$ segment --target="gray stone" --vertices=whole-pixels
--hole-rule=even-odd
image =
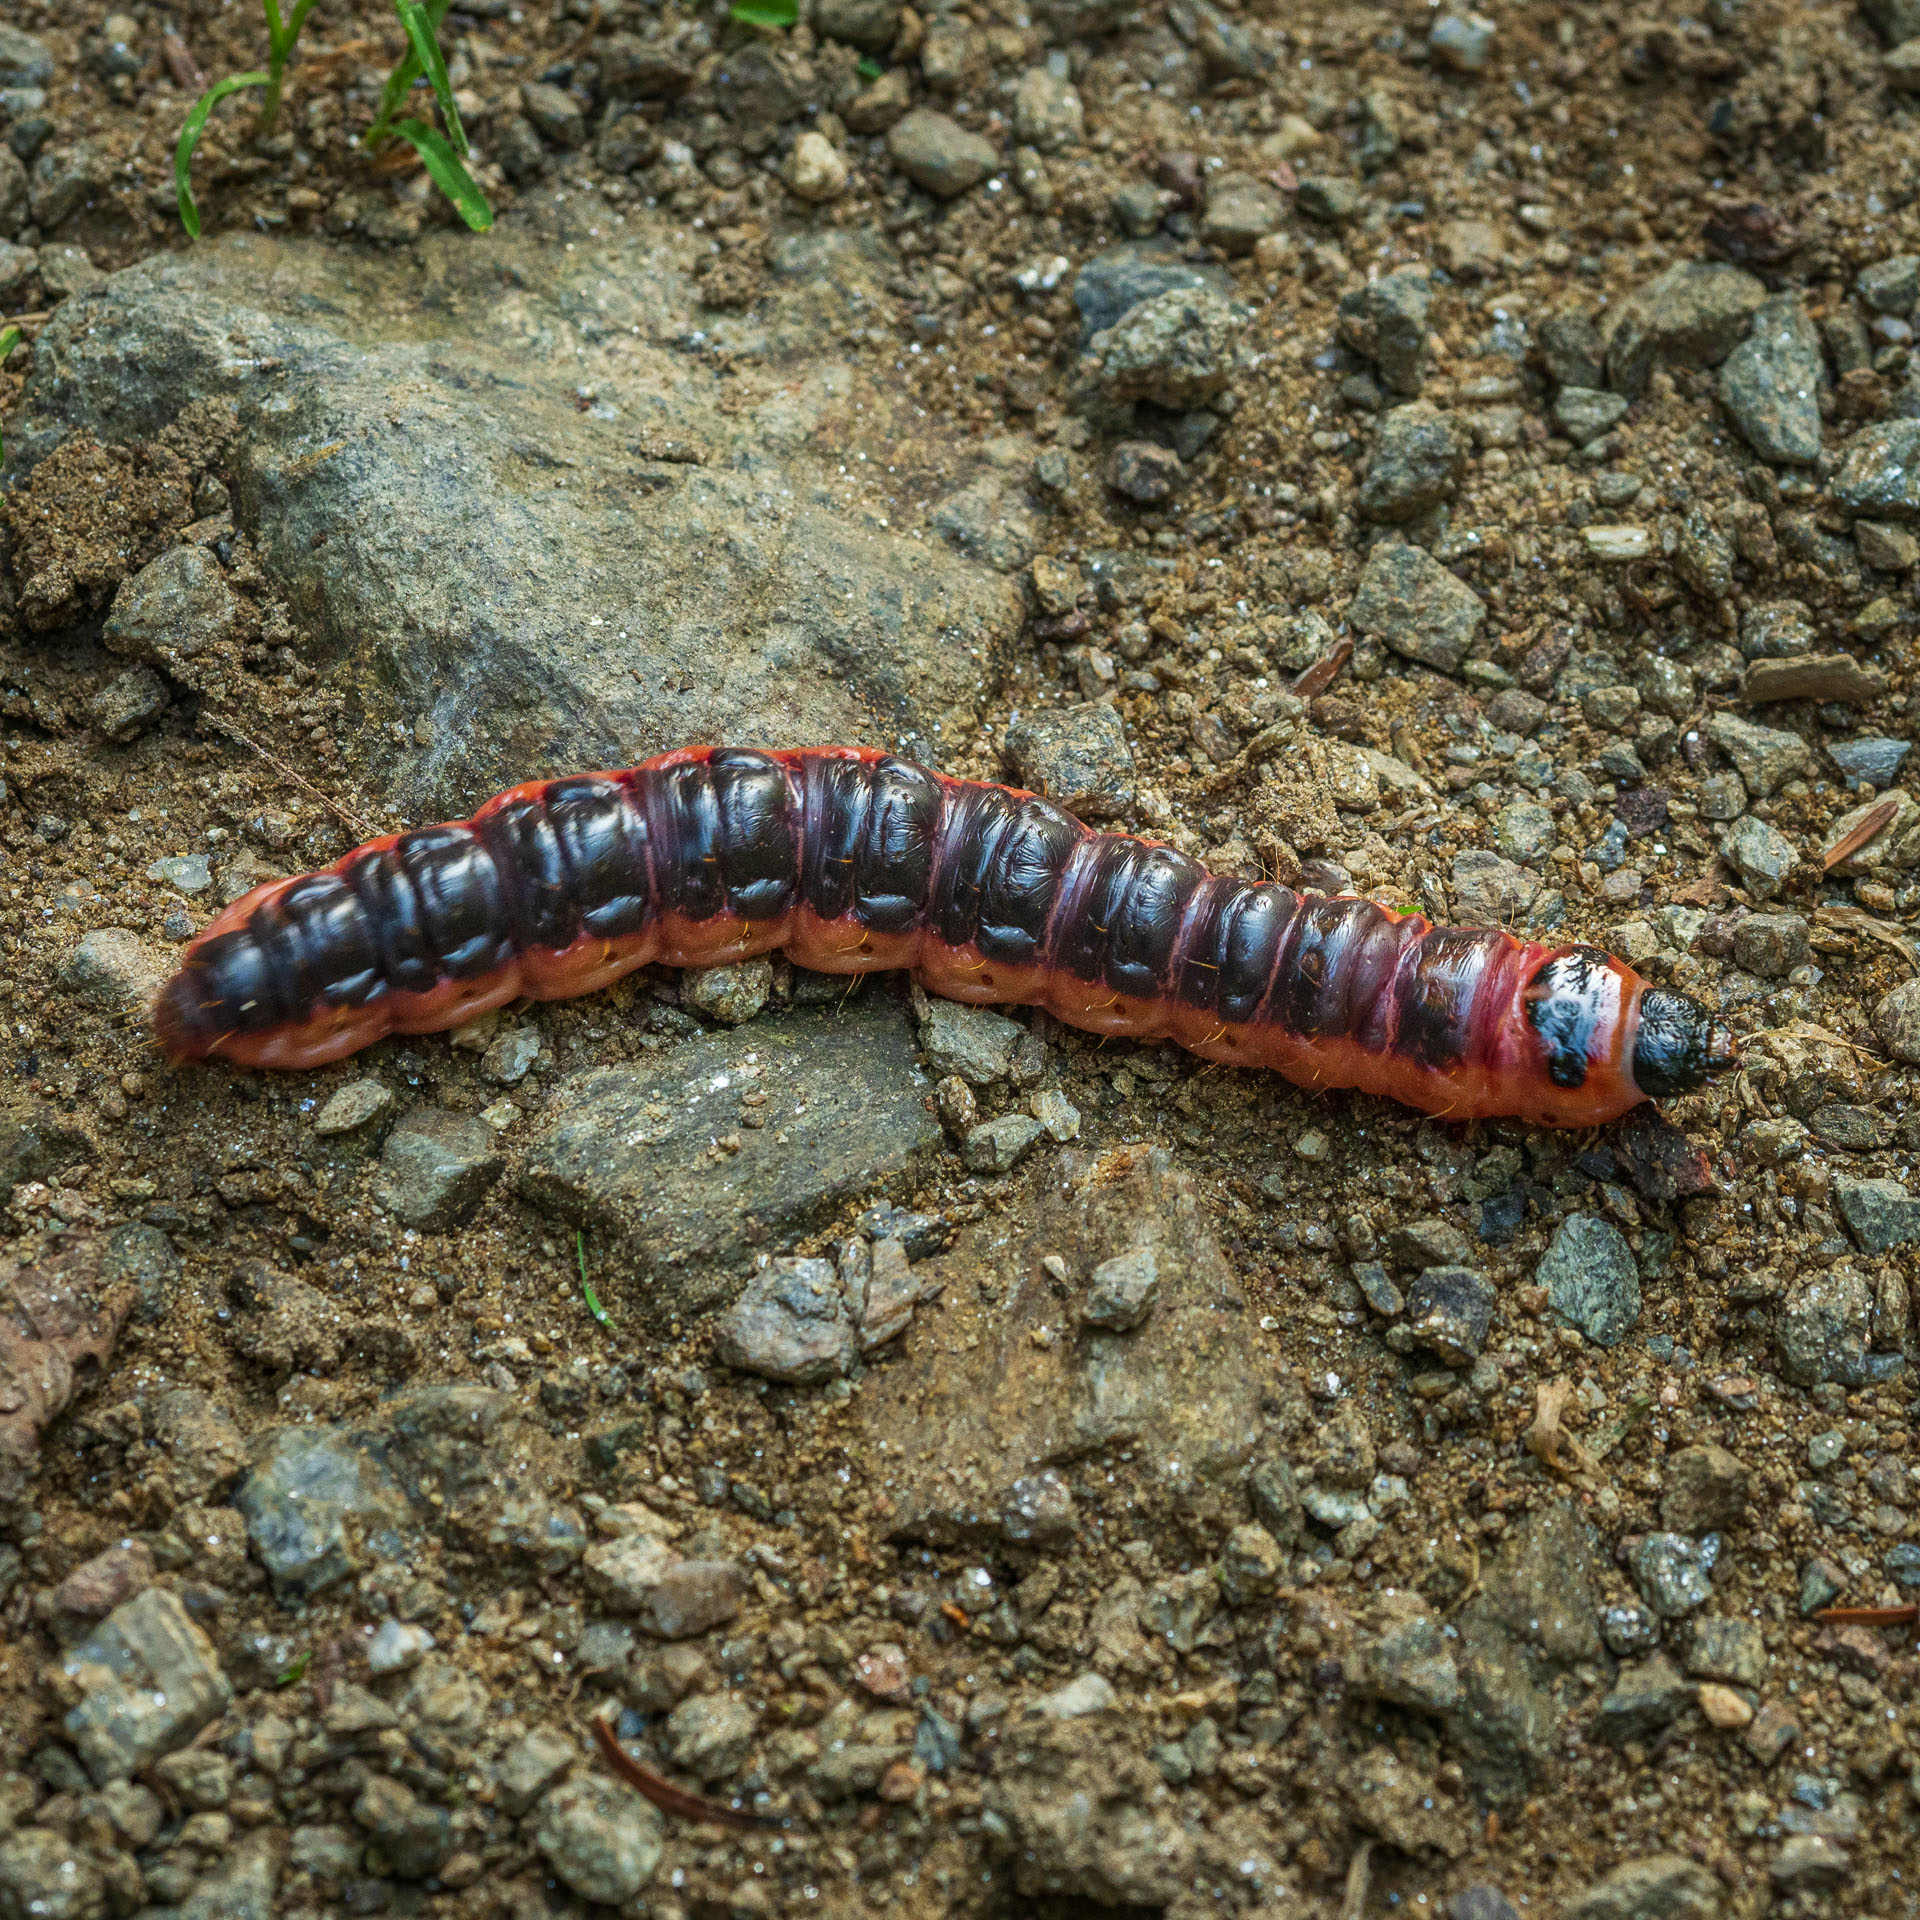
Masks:
[[[1027,1114],[1011,1113],[971,1128],[963,1141],[963,1159],[971,1171],[995,1174],[1008,1172],[1046,1135],[1046,1129],[1040,1121]]]
[[[1605,342],[1592,316],[1583,310],[1568,308],[1551,312],[1541,321],[1538,334],[1539,354],[1556,384],[1593,390],[1601,388],[1605,379]]]
[[[1585,446],[1610,431],[1624,418],[1630,403],[1624,397],[1604,390],[1564,385],[1555,398],[1551,411],[1554,425],[1577,446]]]
[[[1453,1897],[1447,1908],[1447,1920],[1521,1920],[1518,1911],[1503,1894],[1491,1886],[1481,1885],[1468,1888]]]
[[[1720,371],[1720,398],[1744,438],[1760,457],[1775,464],[1808,465],[1817,459],[1821,450],[1821,420],[1817,396],[1825,373],[1818,331],[1796,297],[1770,299],[1755,312],[1747,338],[1730,353]]]
[[[1910,313],[1920,297],[1920,256],[1906,254],[1893,256],[1862,268],[1856,278],[1856,289],[1865,305],[1875,312],[1903,315]]]
[[[616,1908],[636,1898],[651,1880],[664,1851],[664,1822],[661,1813],[632,1787],[596,1774],[564,1782],[542,1801],[529,1836],[557,1877],[573,1892],[588,1901]]]
[[[45,245],[38,249],[37,266],[41,281],[50,302],[58,302],[102,286],[106,283],[107,274],[95,265],[85,249],[75,245]]]
[[[1445,673],[1457,672],[1486,615],[1480,597],[1420,547],[1382,543],[1373,548],[1346,617],[1357,633],[1378,639],[1396,652]]]
[[[1185,469],[1177,452],[1154,442],[1131,440],[1115,444],[1107,469],[1107,484],[1112,490],[1141,505],[1155,505],[1171,497],[1184,481]]]
[[[861,1447],[891,1460],[892,1532],[901,1537],[986,1544],[1001,1540],[1014,1487],[1045,1468],[1103,1456],[1117,1489],[1151,1525],[1153,1515],[1219,1516],[1221,1535],[1248,1516],[1241,1481],[1259,1437],[1263,1362],[1244,1315],[1241,1295],[1193,1189],[1156,1150],[1103,1180],[1091,1155],[1064,1154],[1025,1180],[1008,1208],[965,1230],[949,1251],[917,1267],[929,1287],[944,1287],[941,1338],[909,1345],[886,1368],[870,1373],[849,1409]],[[1158,1276],[1158,1301],[1149,1319],[1126,1338],[1076,1337],[1053,1288],[1033,1281],[1046,1255],[1066,1248],[1082,1273],[1122,1254],[1151,1252]]]
[[[214,556],[205,547],[186,546],[169,549],[120,585],[102,635],[112,651],[175,671],[185,670],[209,649],[232,637],[240,608]]]
[[[1263,1525],[1248,1523],[1235,1527],[1227,1540],[1217,1568],[1223,1597],[1230,1607],[1256,1606],[1273,1594],[1286,1568],[1280,1546]]]
[[[1685,1659],[1687,1673],[1694,1678],[1721,1681],[1757,1691],[1766,1683],[1769,1665],[1762,1626],[1757,1620],[1699,1616],[1692,1621]]]
[[[1756,900],[1766,901],[1779,895],[1798,862],[1797,849],[1775,827],[1748,814],[1735,822],[1722,839],[1720,852]]]
[[[1899,1370],[1900,1356],[1868,1354],[1872,1323],[1872,1293],[1867,1281],[1848,1265],[1828,1269],[1806,1271],[1795,1280],[1781,1308],[1775,1327],[1774,1347],[1783,1373],[1796,1384],[1808,1386],[1829,1382],[1856,1388]],[[1855,1213],[1861,1212],[1854,1192],[1863,1187],[1894,1185],[1890,1182],[1847,1182]],[[1836,1203],[1845,1215],[1847,1203],[1836,1193]]]
[[[850,1371],[855,1355],[854,1332],[837,1272],[827,1260],[801,1258],[777,1260],[751,1283],[717,1324],[715,1354],[728,1366],[788,1384],[815,1385]]]
[[[1229,300],[1233,294],[1233,281],[1221,267],[1184,262],[1169,243],[1122,242],[1104,249],[1086,262],[1075,278],[1072,298],[1082,317],[1081,346],[1089,345],[1095,335],[1111,328],[1137,304],[1169,292],[1209,291]]]
[[[759,1015],[771,994],[773,982],[772,962],[764,957],[730,965],[690,970],[680,978],[682,1003],[728,1025],[741,1025]]]
[[[1841,814],[1829,824],[1823,836],[1823,865],[1830,856],[1833,862],[1826,870],[1841,879],[1888,871],[1902,872],[1920,864],[1920,804],[1908,789],[1896,786],[1880,799],[1894,803],[1893,816],[1853,853],[1838,858],[1838,847],[1879,808],[1881,801],[1865,801]]]
[[[1732,760],[1750,794],[1764,796],[1774,794],[1789,779],[1808,770],[1812,759],[1805,741],[1795,733],[1758,726],[1724,710],[1713,714],[1705,729],[1708,738]]]
[[[1591,1885],[1562,1910],[1560,1920],[1720,1920],[1724,1909],[1723,1888],[1710,1869],[1680,1854],[1659,1854],[1626,1863]]]
[[[0,241],[0,305],[11,309],[24,305],[28,287],[37,270],[37,255],[34,249],[16,245],[9,241]],[[6,159],[0,159],[0,232],[10,230],[11,224],[8,213],[7,161],[12,160],[13,169],[20,166],[4,148],[0,148]],[[24,198],[24,170],[20,170],[21,193]]]
[[[414,1111],[397,1122],[385,1141],[373,1188],[375,1201],[407,1225],[430,1231],[444,1231],[470,1221],[505,1166],[496,1132],[475,1116],[430,1107]]]
[[[1654,1532],[1634,1539],[1626,1554],[1628,1569],[1648,1606],[1663,1619],[1678,1619],[1704,1604],[1712,1595],[1711,1572],[1716,1552],[1683,1535],[1671,1532]]]
[[[706,1783],[723,1779],[736,1772],[753,1746],[757,1734],[758,1717],[750,1706],[733,1694],[713,1693],[693,1695],[680,1703],[668,1717],[665,1729],[669,1753],[676,1767]]]
[[[1099,820],[1123,813],[1132,806],[1134,765],[1121,719],[1112,707],[1097,702],[1063,707],[1037,708],[1022,715],[1008,730],[1003,748],[1020,784],[1051,799],[1082,818]]]
[[[1716,367],[1745,335],[1752,315],[1767,299],[1766,287],[1754,276],[1729,264],[1679,263],[1635,291],[1622,304],[1608,344],[1608,383],[1618,392],[1637,398],[1656,364]]]
[[[1202,237],[1221,252],[1230,256],[1249,254],[1260,239],[1276,231],[1285,223],[1286,203],[1275,189],[1247,174],[1228,171],[1211,178],[1201,222]]]
[[[1341,299],[1336,324],[1343,343],[1372,362],[1384,383],[1396,394],[1415,395],[1421,390],[1429,364],[1428,318],[1431,298],[1430,278],[1423,268],[1404,268],[1352,292]]]
[[[1246,314],[1229,299],[1207,287],[1170,290],[1137,303],[1089,344],[1102,389],[1115,402],[1146,401],[1177,412],[1202,406],[1219,397],[1233,380]]]
[[[1733,956],[1739,967],[1763,978],[1781,978],[1808,961],[1810,952],[1807,922],[1801,916],[1792,914],[1758,914],[1741,921],[1734,931]]]
[[[1656,654],[1645,663],[1636,682],[1643,704],[1653,712],[1678,720],[1686,718],[1692,712],[1696,695],[1694,670],[1682,663]]]
[[[65,1731],[95,1783],[127,1778],[188,1741],[228,1706],[233,1694],[209,1640],[173,1592],[151,1586],[118,1608],[88,1638],[63,1657],[64,1682],[80,1697],[64,1720]]]
[[[1441,1620],[1423,1612],[1393,1623],[1358,1644],[1349,1670],[1347,1683],[1362,1698],[1381,1700],[1438,1718],[1458,1713],[1467,1699],[1454,1656],[1455,1641],[1443,1634]]]
[[[1484,1274],[1463,1266],[1440,1266],[1424,1269],[1407,1289],[1406,1327],[1448,1366],[1470,1366],[1484,1346],[1498,1292]]]
[[[641,1065],[586,1070],[559,1082],[542,1128],[529,1144],[518,1183],[524,1197],[567,1222],[584,1224],[596,1262],[619,1276],[646,1276],[631,1308],[661,1322],[726,1303],[739,1293],[739,1271],[755,1252],[788,1244],[851,1197],[906,1180],[941,1141],[940,1123],[924,1106],[927,1080],[914,1064],[914,1036],[901,1004],[886,992],[869,992],[835,1014],[800,1012],[763,1018],[748,1029],[702,1036]],[[734,1132],[741,1094],[764,1093],[764,1127]],[[739,1140],[738,1151],[713,1152],[715,1137]]]
[[[167,885],[188,896],[204,892],[213,884],[209,857],[204,854],[186,856],[169,856],[153,861],[144,872],[147,878]]]
[[[37,157],[30,168],[29,207],[34,222],[45,232],[57,228],[74,213],[92,204],[92,196],[106,188],[112,179],[113,165],[103,149],[83,140],[70,144],[48,145]]]
[[[1357,497],[1361,511],[1376,520],[1397,523],[1414,520],[1453,496],[1460,482],[1471,447],[1471,436],[1458,416],[1422,401],[1412,401],[1388,411],[1383,420]]]
[[[1387,1243],[1389,1256],[1400,1266],[1415,1268],[1465,1264],[1472,1254],[1472,1243],[1465,1231],[1445,1216],[1425,1216],[1395,1225],[1389,1234]]]
[[[1869,1256],[1881,1256],[1903,1246],[1920,1244],[1920,1200],[1905,1185],[1890,1179],[1855,1179],[1841,1174],[1832,1181],[1833,1200],[1856,1243]]]
[[[1613,1688],[1600,1704],[1597,1728],[1602,1737],[1617,1744],[1643,1739],[1671,1724],[1692,1701],[1693,1689],[1665,1653],[1657,1653],[1645,1660],[1621,1667]]]
[[[1816,638],[1807,607],[1798,600],[1763,602],[1749,608],[1741,616],[1739,649],[1746,659],[1783,659],[1812,653]]]
[[[1079,145],[1084,135],[1084,111],[1080,95],[1070,80],[1042,66],[1028,69],[1015,88],[1013,122],[1015,139],[1044,153],[1057,152]]]
[[[1477,13],[1443,13],[1429,30],[1427,43],[1430,55],[1438,66],[1457,73],[1478,74],[1485,71],[1492,54],[1496,31],[1494,23]]]
[[[131,1284],[137,1295],[132,1317],[141,1324],[157,1324],[166,1317],[181,1275],[181,1260],[164,1231],[142,1222],[127,1222],[113,1229],[102,1242],[100,1276],[103,1285]]]
[[[1864,704],[1880,698],[1887,690],[1886,676],[1877,669],[1865,667],[1851,654],[1836,652],[1827,655],[1755,662],[1744,676],[1743,696],[1750,705],[1797,700]]]
[[[527,1731],[501,1758],[495,1776],[495,1803],[512,1818],[519,1818],[577,1763],[578,1750],[573,1740],[555,1728],[540,1726]]]
[[[830,38],[875,56],[885,55],[899,32],[903,0],[817,0],[810,17],[816,29]]]
[[[1613,1347],[1631,1331],[1641,1312],[1640,1278],[1632,1252],[1620,1230],[1597,1216],[1576,1213],[1563,1222],[1535,1271],[1535,1282],[1548,1290],[1550,1310],[1601,1347]]]
[[[45,42],[11,25],[0,24],[0,89],[45,87],[54,76],[54,58]]]
[[[1493,824],[1496,849],[1507,859],[1518,862],[1537,862],[1550,853],[1557,840],[1557,827],[1551,810],[1535,801],[1518,801],[1507,804],[1496,816]]]
[[[136,934],[122,927],[97,928],[83,935],[60,969],[59,981],[63,989],[109,1012],[144,1015],[171,968],[165,959]]]
[[[1882,791],[1893,784],[1912,746],[1911,740],[1869,737],[1827,743],[1826,752],[1850,788],[1856,789],[1864,783]]]
[[[424,1800],[401,1781],[377,1774],[368,1779],[353,1805],[354,1820],[369,1833],[388,1871],[399,1879],[417,1881],[433,1876],[451,1853],[456,1842],[449,1810]]]
[[[1862,562],[1877,571],[1906,572],[1920,562],[1920,538],[1912,530],[1885,522],[1861,519],[1853,522],[1853,537]]]
[[[1751,1479],[1747,1468],[1725,1448],[1710,1443],[1691,1446],[1675,1452],[1665,1461],[1660,1513],[1663,1525],[1677,1534],[1696,1534],[1721,1531],[1738,1524],[1745,1516]]]
[[[464,236],[428,231],[411,247],[367,256],[344,278],[331,244],[234,234],[138,264],[48,323],[27,392],[6,440],[9,456],[31,462],[74,431],[122,442],[151,438],[193,397],[235,403],[243,423],[228,475],[264,572],[294,610],[301,639],[368,703],[348,742],[380,797],[414,818],[448,818],[536,766],[613,765],[693,739],[866,739],[879,712],[901,752],[978,709],[993,680],[984,670],[1025,618],[1019,591],[995,570],[894,524],[889,502],[851,509],[838,451],[819,438],[852,378],[838,343],[884,293],[887,251],[875,235],[802,233],[776,243],[766,293],[746,315],[702,309],[692,269],[709,242],[675,215],[636,208],[597,236],[557,208],[512,235],[496,229],[483,262]],[[173,650],[204,649],[234,606],[211,553],[196,547],[161,556],[158,568],[191,571],[162,606],[146,574],[128,583],[107,643],[175,674]],[[958,464],[902,392],[871,396],[863,420],[896,451],[916,445],[944,472]],[[744,411],[719,359],[738,350],[784,369],[778,387]],[[391,427],[395,393],[407,393],[404,432]],[[721,354],[680,350],[696,334]],[[393,749],[395,720],[413,744]]]
[[[170,696],[166,681],[152,668],[138,664],[114,676],[88,701],[87,712],[93,723],[107,739],[122,745],[136,738],[157,720],[169,704]]]
[[[1484,849],[1466,849],[1455,856],[1451,872],[1457,917],[1467,925],[1504,926],[1516,924],[1540,892],[1539,879],[1500,855]]]
[[[916,1004],[920,1041],[931,1071],[937,1076],[956,1074],[973,1086],[982,1086],[1011,1077],[1018,1053],[1031,1042],[1031,1035],[1021,1024],[986,1008],[922,996]]]
[[[394,1095],[383,1083],[369,1076],[347,1082],[336,1089],[323,1104],[313,1123],[315,1135],[331,1137],[354,1132],[384,1117],[394,1106]]]
[[[1300,177],[1295,197],[1296,207],[1306,216],[1333,226],[1343,226],[1358,217],[1365,205],[1364,194],[1355,182],[1337,176],[1309,175]]]
[[[551,83],[536,81],[523,84],[520,90],[521,106],[528,120],[549,144],[572,152],[584,145],[586,134],[585,116],[580,105],[567,90]]]
[[[1909,979],[1879,999],[1873,1013],[1873,1031],[1894,1058],[1909,1065],[1920,1065],[1920,979]]]
[[[45,1827],[25,1826],[0,1837],[0,1913],[7,1920],[103,1920],[109,1910],[106,1884],[97,1861],[64,1834]],[[16,37],[13,29],[0,27],[0,36]],[[0,56],[4,56],[7,41],[0,37]]]
[[[1789,1836],[1769,1866],[1769,1878],[1780,1894],[1789,1898],[1801,1895],[1812,1897],[1839,1889],[1853,1873],[1853,1859],[1843,1847],[1827,1835],[1802,1833]]]
[[[1920,523],[1920,419],[1896,419],[1864,427],[1847,442],[1828,488],[1836,504],[1851,514],[1904,525]]]
[[[1351,1269],[1352,1277],[1370,1309],[1385,1318],[1398,1318],[1405,1310],[1405,1295],[1389,1276],[1385,1268],[1376,1262],[1356,1262]]]
[[[914,183],[940,199],[951,199],[967,192],[990,174],[999,162],[994,145],[946,115],[923,107],[913,109],[894,124],[887,136],[888,151],[895,164]]]
[[[394,1542],[409,1516],[405,1497],[385,1468],[345,1434],[327,1426],[272,1429],[256,1447],[255,1465],[234,1496],[234,1505],[245,1518],[253,1553],[273,1579],[277,1591],[290,1602],[304,1599],[353,1576],[385,1545]]]
[[[1131,1332],[1144,1323],[1158,1299],[1159,1279],[1158,1263],[1151,1249],[1139,1248],[1106,1260],[1093,1270],[1081,1314],[1084,1324],[1108,1332]]]

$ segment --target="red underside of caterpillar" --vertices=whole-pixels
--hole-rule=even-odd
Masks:
[[[778,752],[683,748],[627,771],[524,784],[492,799],[471,821],[376,839],[322,872],[269,883],[233,903],[192,944],[155,1005],[158,1036],[174,1060],[219,1056],[250,1067],[315,1068],[394,1034],[442,1031],[518,998],[555,999],[590,993],[644,965],[712,966],[777,951],[829,974],[907,968],[927,991],[964,1002],[1037,1005],[1083,1031],[1169,1040],[1216,1062],[1275,1069],[1304,1088],[1357,1088],[1453,1119],[1510,1115],[1560,1127],[1601,1124],[1645,1098],[1633,1069],[1643,981],[1620,962],[1588,949],[1551,949],[1498,931],[1441,929],[1358,898],[1329,899],[1211,875],[1172,849],[1124,835],[1094,833],[1048,802],[1010,788],[945,779],[866,748]]]

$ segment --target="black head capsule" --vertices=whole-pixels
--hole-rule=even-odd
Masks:
[[[1649,987],[1640,997],[1632,1066],[1634,1082],[1644,1094],[1656,1100],[1697,1090],[1707,1079],[1731,1068],[1736,1060],[1732,1032],[1687,995]]]

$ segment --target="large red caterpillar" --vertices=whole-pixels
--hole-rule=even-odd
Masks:
[[[1647,1098],[1689,1091],[1732,1060],[1731,1036],[1686,996],[1652,988],[1621,962],[1589,947],[1549,949],[1500,931],[1438,928],[1356,897],[1329,898],[1217,876],[1171,848],[1125,835],[1095,833],[1046,800],[1012,788],[943,777],[868,748],[753,751],[694,746],[626,770],[524,784],[492,798],[471,820],[378,838],[320,872],[268,883],[235,902],[194,941],[155,1005],[156,1030],[175,1061],[217,1054],[243,1064],[297,1069],[342,1058],[388,1034],[446,1030],[521,995],[548,1000],[589,993],[648,963],[713,966],[781,949],[802,966],[840,974],[909,967],[926,990],[961,1001],[1035,1004],[1087,1031],[1164,1038],[1221,1063],[1272,1067],[1303,1087],[1358,1087],[1452,1119],[1509,1115],[1560,1127],[1601,1124]]]

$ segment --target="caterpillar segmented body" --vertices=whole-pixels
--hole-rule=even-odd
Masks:
[[[754,751],[693,746],[621,771],[522,784],[491,799],[471,820],[378,838],[317,873],[271,882],[236,901],[193,942],[155,1004],[157,1034],[175,1061],[218,1055],[245,1065],[299,1069],[342,1058],[388,1034],[448,1029],[519,996],[550,1000],[591,992],[648,963],[707,967],[783,949],[798,965],[839,974],[908,967],[927,991],[965,1002],[1037,1004],[1084,1031],[1169,1039],[1216,1062],[1273,1068],[1305,1088],[1360,1088],[1451,1119],[1510,1115],[1558,1127],[1601,1124],[1645,1099],[1686,1091],[1732,1061],[1731,1037],[1688,998],[1651,987],[1621,962],[1589,947],[1545,948],[1500,931],[1439,928],[1357,897],[1328,898],[1210,874],[1181,852],[1134,837],[1094,832],[1048,801],[1010,787],[946,778],[868,748]]]

